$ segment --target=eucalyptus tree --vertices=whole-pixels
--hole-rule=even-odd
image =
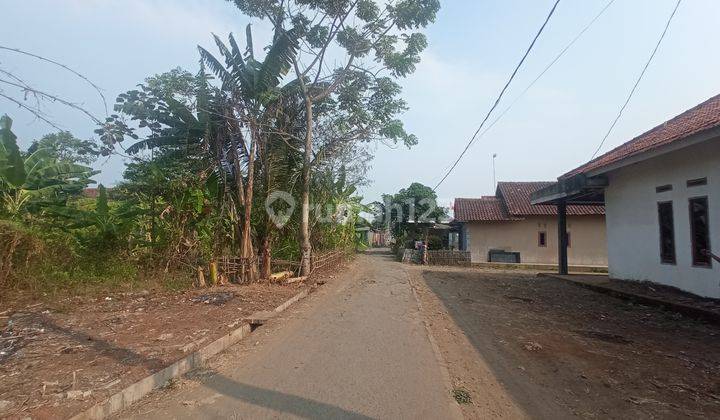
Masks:
[[[407,133],[397,117],[407,106],[398,98],[401,89],[394,80],[411,74],[420,60],[420,55],[427,45],[426,37],[419,31],[433,21],[440,7],[439,0],[354,0],[338,1],[316,0],[227,0],[233,2],[244,14],[271,22],[276,32],[293,32],[299,37],[301,53],[291,58],[296,79],[300,87],[305,109],[305,128],[303,150],[301,236],[302,258],[302,272],[309,273],[312,248],[310,237],[310,194],[314,139],[315,112],[325,112],[327,107],[338,114],[338,128],[361,140],[384,139],[410,146],[417,142],[415,136]]]

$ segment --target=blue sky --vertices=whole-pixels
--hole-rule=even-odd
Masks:
[[[497,180],[550,180],[588,160],[609,126],[648,57],[676,0],[616,0],[603,16],[485,137],[479,139],[437,193],[443,200],[492,194],[491,155],[497,153]],[[549,10],[553,0],[444,0],[436,23],[426,31],[430,44],[415,74],[403,81],[404,95],[411,109],[402,117],[408,129],[419,137],[421,143],[411,150],[378,145],[370,176],[374,182],[362,192],[369,201],[417,181],[433,186],[466,144]],[[103,88],[111,105],[116,95],[133,87],[147,76],[181,66],[194,72],[197,67],[197,43],[211,48],[210,32],[224,35],[232,31],[240,34],[249,20],[223,0],[23,0],[13,0],[4,5],[0,44],[32,51],[73,66]],[[666,38],[621,121],[605,145],[603,152],[720,92],[720,57],[713,42],[719,37],[720,2],[713,0],[684,0]],[[608,0],[562,0],[553,18],[498,109],[511,101],[605,4]],[[81,103],[98,114],[105,112],[96,94],[82,82],[53,67],[0,50],[0,65],[23,77],[34,86]],[[13,116],[15,130],[24,146],[52,129],[0,98],[0,112]],[[94,127],[83,115],[50,103],[45,107],[55,120],[79,137],[91,137]],[[104,172],[97,179],[110,185],[120,179],[123,167],[122,159],[99,160],[96,166]],[[256,38],[263,39],[270,32],[256,24]]]

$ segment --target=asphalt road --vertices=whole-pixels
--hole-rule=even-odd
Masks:
[[[315,293],[268,323],[213,362],[207,371],[183,382],[176,388],[157,393],[119,417],[124,418],[182,419],[213,418],[338,418],[361,419],[372,418],[443,419],[461,417],[461,412],[451,396],[450,381],[439,354],[425,327],[404,266],[393,261],[391,255],[368,254],[358,256],[351,269],[344,273],[339,272]]]

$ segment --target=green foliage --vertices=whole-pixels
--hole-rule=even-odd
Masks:
[[[388,220],[393,234],[397,237],[402,237],[416,231],[416,227],[418,223],[440,222],[443,218],[447,216],[445,209],[437,205],[437,194],[429,187],[416,182],[411,184],[408,188],[402,189],[397,193],[393,195],[383,195],[383,201],[382,208],[384,216]]]
[[[70,197],[78,194],[89,184],[94,182],[90,177],[98,173],[89,167],[78,164],[72,161],[60,160],[47,149],[37,149],[32,152],[22,153],[17,145],[17,139],[11,130],[12,120],[5,115],[0,122],[0,134],[2,145],[0,149],[0,192],[2,192],[2,214],[11,218],[18,219],[24,217],[26,208],[30,214],[37,213],[48,206],[61,205]]]
[[[417,137],[406,132],[398,116],[407,110],[407,104],[399,98],[401,87],[392,79],[405,77],[414,72],[423,51],[428,45],[425,35],[419,31],[434,21],[441,4],[436,0],[371,1],[344,2],[320,0],[234,0],[235,5],[245,14],[270,21],[278,34],[287,34],[305,47],[302,53],[305,57],[298,64],[305,65],[296,76],[302,80],[315,104],[315,112],[326,115],[333,123],[335,129],[345,137],[373,141],[379,140],[400,143],[410,147],[417,143]],[[348,57],[345,61],[335,61],[332,65],[326,58],[334,55]],[[220,79],[232,79],[227,74]],[[208,61],[210,68],[215,67]]]
[[[179,67],[177,67],[167,72],[149,77],[145,81],[145,87],[159,97],[171,97],[185,105],[189,105],[195,97],[199,86],[199,82],[195,75]]]
[[[414,146],[419,139],[406,131],[399,117],[408,109],[397,80],[412,73],[428,43],[421,30],[434,20],[439,7],[439,0],[359,1],[295,0],[234,0],[235,5],[246,15],[270,21],[275,31],[269,46],[256,47],[249,24],[245,32],[245,44],[242,48],[231,33],[226,42],[214,35],[217,54],[198,47],[202,67],[196,75],[179,68],[150,77],[133,89],[118,95],[113,111],[96,130],[100,143],[79,139],[66,131],[49,134],[33,142],[26,152],[20,149],[9,116],[0,118],[0,240],[0,285],[43,290],[85,287],[114,287],[148,280],[143,273],[149,266],[166,272],[164,288],[188,288],[189,277],[176,272],[191,273],[217,256],[258,254],[272,258],[298,261],[301,257],[299,231],[319,250],[367,246],[356,231],[364,207],[356,189],[368,182],[366,175],[372,155],[369,143],[379,141]],[[81,196],[95,172],[89,166],[100,154],[110,155],[120,143],[131,158],[124,173],[124,181],[110,190],[101,184],[94,199]],[[427,187],[414,183],[391,198],[414,209],[416,216],[406,206],[391,224],[400,231],[422,214],[436,220],[445,214],[434,207],[436,196]],[[288,193],[299,204],[309,185],[312,206],[309,236],[298,206],[284,225],[275,225],[265,210],[266,201],[276,190]],[[303,242],[303,259],[307,261],[308,242]],[[347,55],[345,63],[330,59]]]
[[[472,399],[470,393],[464,388],[454,388],[452,391],[453,398],[460,404],[470,404],[472,403]]]
[[[360,212],[365,209],[361,203],[362,197],[355,195],[356,186],[348,183],[345,167],[340,167],[337,176],[331,172],[318,173],[314,175],[311,199],[315,204],[313,222],[316,235],[315,243],[321,249],[349,248],[354,246],[356,239],[355,229],[358,222]]]
[[[402,205],[403,215],[401,221],[416,221],[414,222],[432,221],[439,222],[442,217],[446,216],[445,210],[437,205],[437,195],[431,188],[420,183],[414,182],[408,188],[402,189],[392,197],[393,204]]]
[[[96,160],[100,153],[95,142],[88,140],[77,139],[69,131],[60,131],[62,132],[47,134],[38,140],[34,141],[28,149],[28,154],[32,154],[39,150],[44,150],[50,158],[63,163],[76,163],[86,165],[90,165]]]
[[[246,29],[246,53],[242,54],[232,34],[227,37],[231,48],[227,47],[217,35],[213,35],[216,44],[225,63],[224,65],[212,54],[202,47],[198,46],[202,60],[221,81],[223,90],[240,93],[245,101],[251,104],[250,108],[256,111],[263,105],[278,98],[280,94],[279,86],[284,76],[287,75],[292,65],[292,59],[296,54],[299,47],[297,30],[279,31],[275,34],[273,42],[267,50],[266,58],[262,61],[255,60],[251,28],[249,24]]]
[[[98,195],[93,206],[89,208],[83,208],[76,205],[60,206],[49,208],[47,214],[53,216],[55,226],[67,232],[71,232],[76,242],[76,247],[82,250],[84,255],[94,255],[101,256],[127,247],[123,246],[139,215],[143,215],[143,210],[130,201],[113,202],[111,207],[108,197],[106,188],[100,184],[98,191]]]
[[[5,183],[16,187],[22,184],[26,179],[25,165],[18,146],[16,142],[17,138],[11,130],[12,126],[12,119],[5,114],[0,120],[0,162],[1,168],[0,176]]]

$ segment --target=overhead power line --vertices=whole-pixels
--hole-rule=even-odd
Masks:
[[[590,160],[594,159],[602,148],[605,142],[618,122],[631,99],[644,75],[657,52],[668,30],[672,20],[676,13],[682,1],[683,0],[678,0],[674,8],[667,21],[659,39],[658,40],[649,58],[645,64],[642,71],[637,79],[628,96],[608,130],[590,159]]]
[[[436,190],[445,180],[449,176],[473,143],[492,113],[496,108],[522,65],[534,46],[537,40],[540,36],[554,13],[560,0],[556,0],[542,25],[524,54],[520,61],[517,65],[492,106],[462,152],[443,177],[433,189]]]
[[[483,137],[518,101],[522,98],[557,61],[576,43],[605,12],[616,0],[610,0],[567,45],[558,53],[538,75],[492,122],[478,137],[478,139]]]

